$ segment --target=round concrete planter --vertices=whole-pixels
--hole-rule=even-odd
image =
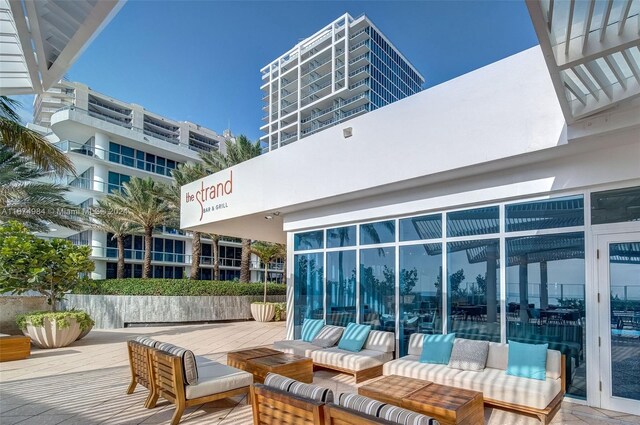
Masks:
[[[251,303],[251,313],[255,321],[262,322],[268,322],[272,320],[275,314],[275,305],[271,303]]]
[[[86,329],[85,330],[81,330],[81,332],[77,338],[76,337],[76,341],[80,340],[86,336],[93,328],[93,324]]]
[[[56,322],[45,318],[43,322],[42,326],[34,326],[29,322],[27,322],[26,329],[23,333],[31,338],[32,343],[38,347],[43,348],[57,348],[64,347],[75,341],[79,336],[81,332],[80,326],[75,319],[69,318],[69,326],[61,329],[56,326]]]

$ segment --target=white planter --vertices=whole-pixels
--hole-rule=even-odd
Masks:
[[[83,331],[81,329],[81,332],[77,338],[76,337],[76,341],[80,340],[83,338],[92,330],[93,326],[93,324]]]
[[[51,321],[47,318],[44,318],[42,326],[35,327],[28,321],[26,329],[23,333],[31,338],[32,343],[38,347],[43,348],[57,348],[67,346],[77,339],[81,332],[80,326],[75,319],[69,319],[69,326],[62,329],[58,329],[55,321]]]
[[[263,304],[251,303],[251,313],[255,321],[262,322],[268,322],[272,320],[275,314],[275,304]]]

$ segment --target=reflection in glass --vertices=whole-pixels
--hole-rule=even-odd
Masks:
[[[424,216],[407,218],[399,220],[400,230],[400,241],[406,241],[430,239],[437,239],[442,237],[442,218],[441,214],[435,214]]]
[[[496,342],[500,340],[499,301],[500,297],[499,282],[499,240],[495,239],[485,240],[451,242],[447,244],[448,292],[448,308],[449,312],[448,331],[455,332],[457,337],[463,338],[488,340]],[[437,277],[436,286],[439,290],[442,283],[442,274],[440,270]]]
[[[499,231],[499,210],[498,206],[494,206],[447,213],[447,236],[452,237],[498,233]]]
[[[331,325],[345,326],[349,323],[356,322],[356,250],[350,250],[348,251],[328,252],[326,260],[327,262],[327,307],[326,324]]]
[[[592,224],[599,224],[623,222],[640,221],[640,186],[634,187],[591,193],[591,220]]]
[[[437,285],[442,267],[442,247],[441,243],[401,246],[399,250],[400,272],[399,276],[400,284],[400,326],[399,330],[400,348],[400,356],[406,355],[410,335],[414,333],[438,334],[442,333],[442,322],[441,317],[442,305],[442,291]]]
[[[294,235],[294,250],[299,251],[319,249],[323,248],[323,240],[324,238],[322,230],[312,232],[298,233]]]
[[[360,225],[360,243],[363,245],[386,243],[390,243],[395,241],[395,220],[389,220],[380,222],[364,224]]]
[[[323,319],[323,253],[315,253],[313,254],[298,254],[294,256],[294,334],[296,339],[300,338],[302,325],[305,318],[318,319]]]
[[[505,206],[506,224],[506,231],[519,231],[580,226],[584,225],[584,200],[582,195],[572,196],[507,205]]]
[[[356,226],[347,226],[345,227],[335,228],[327,230],[327,248],[347,247],[356,245]]]
[[[395,332],[395,248],[372,248],[370,249],[362,249],[360,253],[360,323],[372,325],[372,329]]]
[[[561,351],[566,357],[567,393],[572,396],[586,398],[586,377],[584,341],[585,337],[585,281],[584,232],[549,235],[512,238],[506,239],[507,269],[507,339],[528,343],[548,343],[550,349]]]
[[[636,400],[640,400],[640,241],[628,243],[614,243],[609,246],[610,279],[611,343],[611,387],[613,396]]]

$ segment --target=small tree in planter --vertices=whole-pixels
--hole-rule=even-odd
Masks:
[[[251,303],[251,310],[253,318],[257,321],[266,322],[271,321],[275,314],[275,304],[267,302],[268,264],[274,260],[286,256],[286,249],[283,244],[271,243],[257,241],[252,244],[251,252],[257,256],[264,266],[264,297],[262,303],[257,302]]]
[[[84,312],[57,312],[57,304],[64,298],[64,294],[81,282],[87,279],[87,275],[95,268],[89,257],[92,248],[85,246],[75,246],[70,241],[62,239],[47,240],[36,237],[22,223],[10,222],[0,227],[0,292],[10,292],[14,294],[20,294],[30,291],[36,291],[46,296],[51,309],[48,315],[38,312],[33,313],[33,321],[29,313],[20,317],[18,323],[22,330],[31,337],[35,344],[44,348],[65,346],[77,339],[81,332],[93,325],[91,318],[78,320]]]

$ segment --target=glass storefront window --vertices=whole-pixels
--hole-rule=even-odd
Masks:
[[[400,356],[406,355],[410,335],[414,333],[437,334],[442,332],[442,290],[437,284],[442,268],[442,243],[403,246],[399,247],[399,257],[400,271],[399,275],[400,293],[400,327],[399,331],[400,347]]]
[[[448,293],[448,332],[456,332],[456,337],[462,338],[487,340],[496,342],[500,341],[500,328],[499,307],[500,293],[499,270],[499,239],[452,242],[447,244]],[[440,272],[437,278],[436,288],[440,288],[442,277]]]
[[[323,283],[323,253],[310,253],[308,254],[295,254],[294,259],[294,333],[296,339],[300,339],[301,333],[302,325],[305,318],[318,319],[323,319],[323,302],[324,298]]]
[[[360,254],[360,324],[370,324],[376,330],[395,331],[395,248],[377,248],[361,249]]]
[[[294,251],[300,251],[318,249],[322,249],[324,246],[323,242],[324,236],[323,237],[324,232],[321,230],[315,231],[302,233],[298,233],[294,235]]]
[[[584,225],[584,200],[582,195],[557,198],[506,205],[505,209],[506,221],[506,232],[546,229],[551,228],[559,228]]]
[[[468,210],[458,211],[447,213],[447,237],[455,237],[477,235],[490,234],[499,232],[499,210],[498,206],[492,206]]]
[[[395,220],[389,220],[373,223],[369,223],[360,225],[360,243],[363,245],[386,243],[391,243],[395,241]]]
[[[624,222],[640,221],[640,187],[632,187],[628,188],[618,189],[591,193],[591,224],[600,224]]]
[[[345,226],[347,227],[342,227],[330,229],[327,230],[327,239],[326,244],[327,248],[333,248],[355,246],[356,244],[356,226]]]
[[[327,304],[326,324],[330,325],[345,326],[349,323],[356,322],[356,250],[345,251],[329,252],[326,255],[327,282],[326,285],[327,297],[326,306]]]
[[[582,398],[586,397],[585,338],[585,281],[584,232],[510,238],[506,239],[507,269],[507,292],[506,296],[507,310],[507,339],[528,343],[548,343],[550,349],[561,351],[566,356],[567,382],[567,391],[570,395]]]
[[[408,218],[399,220],[400,224],[400,241],[408,241],[430,239],[438,239],[442,237],[442,218],[441,214],[435,214],[424,216]]]

